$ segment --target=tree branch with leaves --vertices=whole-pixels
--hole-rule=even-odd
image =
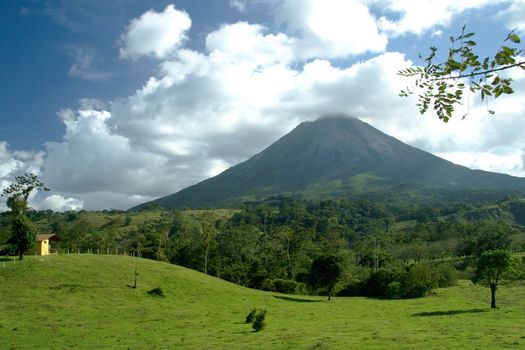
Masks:
[[[38,178],[35,174],[29,173],[23,175],[15,176],[15,182],[3,190],[1,196],[7,197],[6,204],[11,211],[12,219],[12,241],[16,247],[19,253],[19,260],[22,260],[24,252],[34,246],[36,239],[36,229],[27,217],[28,203],[31,192],[35,190],[50,191]]]
[[[465,92],[475,94],[479,93],[482,101],[487,101],[488,97],[495,98],[513,93],[512,84],[513,79],[501,73],[513,68],[520,68],[525,70],[525,60],[520,56],[525,51],[515,46],[521,43],[520,37],[513,31],[508,35],[495,55],[481,59],[474,50],[477,44],[474,40],[475,33],[466,33],[464,26],[460,35],[456,37],[451,36],[450,41],[452,45],[448,52],[448,57],[444,62],[436,63],[438,50],[436,47],[431,47],[429,56],[423,59],[427,65],[407,68],[399,71],[398,74],[405,77],[416,78],[412,86],[400,91],[399,96],[406,97],[416,94],[418,98],[417,106],[421,114],[426,113],[431,106],[439,118],[444,122],[448,122],[454,113],[456,105],[461,105]],[[496,112],[487,108],[488,113],[493,114]],[[468,111],[461,117],[466,118]]]

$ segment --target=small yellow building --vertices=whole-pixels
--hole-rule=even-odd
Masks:
[[[38,234],[36,240],[37,240],[37,244],[32,248],[25,253],[29,255],[35,254],[38,255],[49,255],[50,253],[50,242],[55,236],[55,234]]]

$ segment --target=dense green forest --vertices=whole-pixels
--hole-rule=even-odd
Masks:
[[[496,202],[477,204],[429,205],[393,205],[364,200],[316,201],[297,200],[284,197],[275,197],[262,202],[252,203],[241,209],[201,210],[165,210],[160,208],[134,213],[115,210],[96,212],[85,211],[58,213],[50,211],[30,211],[29,216],[42,233],[55,233],[60,239],[52,245],[58,253],[127,254],[178,264],[249,287],[293,293],[311,292],[310,270],[313,262],[318,256],[337,256],[343,269],[342,277],[335,290],[343,295],[412,296],[408,290],[398,290],[410,279],[420,282],[422,276],[432,276],[421,294],[434,287],[452,283],[458,273],[467,279],[473,268],[473,258],[486,250],[502,248],[517,252],[525,252],[525,199],[509,198]],[[3,254],[14,254],[9,243],[10,214],[1,213],[0,230],[0,246]]]

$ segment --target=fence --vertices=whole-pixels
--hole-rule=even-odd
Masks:
[[[135,257],[141,258],[142,256],[140,253],[135,251],[129,251],[122,249],[117,248],[113,249],[108,248],[106,249],[95,249],[97,250],[89,249],[68,249],[63,251],[59,250],[54,250],[48,255],[37,255],[39,254],[24,255],[24,258],[28,257],[32,258],[32,257],[44,259],[47,257],[57,255],[117,255]],[[6,268],[22,262],[18,261],[18,256],[9,256],[1,257],[0,255],[0,268]]]

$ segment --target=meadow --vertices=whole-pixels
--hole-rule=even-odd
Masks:
[[[329,302],[325,298],[271,293],[246,288],[178,266],[151,260],[120,256],[90,255],[59,255],[44,257],[28,256],[21,262],[4,259],[0,264],[0,349],[292,349],[525,349],[525,284],[503,285],[498,291],[499,309],[489,310],[489,289],[473,285],[468,281],[460,281],[457,286],[439,289],[426,298],[399,300],[385,300],[357,297],[348,298],[336,297]],[[249,324],[244,323],[246,316],[254,307],[267,310],[266,329],[254,333]],[[166,297],[152,297],[145,292],[157,287],[163,288]],[[138,272],[137,289],[128,287],[134,282],[135,267]]]

